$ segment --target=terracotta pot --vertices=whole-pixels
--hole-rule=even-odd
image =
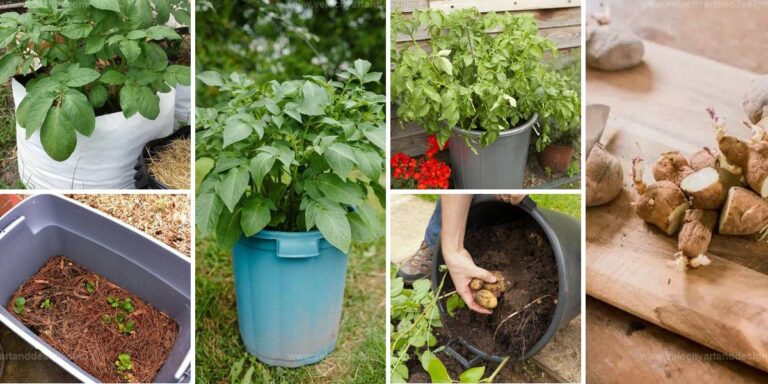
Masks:
[[[0,195],[0,216],[3,215],[20,202],[21,202],[22,198],[16,195],[11,195],[5,194],[7,195]]]
[[[558,145],[551,145],[546,147],[539,155],[539,161],[542,167],[548,167],[553,174],[561,173],[565,171],[568,167],[575,151],[574,147],[571,145],[566,146]]]

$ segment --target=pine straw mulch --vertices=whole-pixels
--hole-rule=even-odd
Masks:
[[[103,382],[151,382],[167,358],[178,335],[178,324],[168,316],[103,277],[90,272],[62,256],[58,256],[51,259],[16,291],[9,302],[7,309],[51,346],[64,354],[80,367]],[[120,374],[115,364],[119,354],[129,353],[133,368]],[[114,308],[108,300],[114,298],[121,300],[130,299],[133,309]],[[125,324],[134,321],[134,330],[128,334],[118,332],[118,323]],[[26,301],[21,314],[14,312],[14,303],[18,297],[24,297]],[[47,308],[41,307],[47,298],[50,304]]]
[[[187,138],[173,140],[168,144],[154,150],[154,155],[150,152],[147,164],[149,173],[158,181],[171,189],[189,189],[191,184],[191,170],[189,165],[191,158],[191,140]]]
[[[110,215],[138,229],[177,250],[187,256],[191,256],[191,203],[188,195],[178,194],[129,194],[87,195],[80,194],[68,196],[72,198]]]

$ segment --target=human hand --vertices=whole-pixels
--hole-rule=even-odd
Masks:
[[[527,195],[525,194],[521,194],[517,195],[513,194],[497,194],[496,196],[498,200],[501,200],[508,203],[515,205],[519,204]]]
[[[489,283],[494,283],[498,280],[492,273],[475,265],[469,252],[465,249],[461,249],[453,252],[444,252],[444,258],[455,287],[457,292],[470,309],[476,312],[484,314],[491,314],[492,311],[481,306],[475,301],[474,296],[469,286],[470,282],[473,278],[477,278]]]

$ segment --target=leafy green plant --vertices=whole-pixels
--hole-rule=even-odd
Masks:
[[[132,360],[130,354],[126,353],[120,353],[117,360],[115,361],[115,365],[118,371],[122,373],[133,370],[133,365]]]
[[[95,291],[95,287],[94,283],[90,281],[86,281],[84,284],[86,291],[90,294],[94,293]]]
[[[168,64],[168,57],[158,42],[182,38],[171,28],[164,25],[171,14],[184,18],[184,10],[179,1],[159,0],[102,0],[79,1],[74,0],[29,0],[26,5],[29,12],[21,14],[11,12],[0,14],[0,49],[4,49],[0,62],[0,83],[16,74],[31,75],[32,79],[26,84],[27,94],[17,109],[18,124],[25,128],[27,139],[39,128],[41,143],[46,153],[57,162],[69,159],[77,144],[77,133],[89,137],[94,133],[96,110],[121,111],[126,118],[139,114],[152,121],[159,115],[159,93],[169,92],[178,84],[190,85],[190,67]]]
[[[18,297],[14,302],[14,304],[13,309],[15,313],[20,315],[24,313],[26,301],[27,300],[23,297]]]
[[[303,80],[280,82],[274,81],[260,85],[236,72],[225,78],[216,72],[203,72],[197,77],[204,83],[228,94],[228,100],[216,108],[197,108],[196,148],[198,167],[205,163],[210,165],[197,192],[196,215],[197,226],[203,236],[214,234],[224,248],[230,248],[241,235],[251,236],[265,228],[287,231],[307,231],[316,227],[329,242],[344,252],[348,252],[352,240],[368,241],[379,237],[381,232],[380,220],[366,201],[371,190],[384,206],[385,191],[381,183],[385,143],[384,96],[366,90],[366,85],[378,82],[382,73],[370,72],[370,62],[357,60],[354,65],[338,75],[339,81],[331,81],[315,76],[306,76]]]
[[[51,298],[47,298],[41,303],[40,308],[43,309],[50,309],[53,305],[53,304],[50,299]]]
[[[132,302],[130,298],[126,298],[122,300],[116,297],[112,296],[108,296],[106,300],[110,304],[112,308],[119,308],[123,310],[128,313],[133,312],[134,308]]]
[[[427,279],[415,280],[411,289],[405,288],[403,279],[396,276],[396,268],[392,268],[390,279],[391,327],[391,383],[408,383],[409,372],[406,362],[411,359],[418,359],[424,369],[430,376],[432,383],[451,383],[456,381],[464,383],[492,382],[509,359],[503,361],[490,376],[483,378],[486,367],[482,366],[468,369],[460,374],[458,380],[453,380],[445,366],[437,355],[444,347],[436,347],[437,341],[433,333],[434,328],[443,327],[437,303],[445,298],[446,312],[453,317],[456,311],[467,307],[455,291],[440,295],[447,273],[443,277],[436,293],[431,289],[431,282]],[[441,266],[441,271],[445,271],[445,266]]]
[[[544,61],[545,54],[557,56],[556,46],[546,38],[538,35],[536,21],[531,15],[481,14],[477,9],[464,9],[447,14],[436,10],[416,10],[411,18],[395,13],[392,22],[393,36],[407,36],[411,40],[398,50],[393,43],[392,61],[395,68],[392,78],[392,95],[399,105],[398,116],[401,121],[418,123],[430,134],[435,134],[441,146],[451,137],[453,127],[480,131],[479,143],[481,147],[493,143],[501,132],[514,127],[538,113],[543,132],[536,147],[546,146],[551,120],[570,126],[578,120],[580,109],[579,93],[569,87],[568,78],[549,67]],[[429,36],[429,49],[423,48],[416,39],[416,33],[424,30]],[[474,149],[469,137],[465,136],[466,143]]]
[[[130,320],[126,322],[122,322],[118,323],[118,330],[119,332],[124,334],[129,335],[135,330],[135,322]]]

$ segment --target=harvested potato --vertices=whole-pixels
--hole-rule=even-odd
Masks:
[[[500,271],[493,271],[492,273],[496,276],[497,280],[495,283],[484,283],[482,288],[489,291],[493,293],[495,297],[499,297],[510,288],[511,288],[512,284],[506,279]]]
[[[484,283],[482,280],[475,278],[473,278],[470,282],[470,284],[469,285],[471,290],[476,291],[482,289]]]
[[[638,216],[645,221],[656,226],[669,235],[673,235],[679,230],[681,222],[686,210],[690,207],[689,203],[680,187],[669,181],[659,181],[648,187],[643,180],[643,167],[641,159],[634,159],[633,164],[633,177],[635,189],[639,195],[635,202],[635,211]]]
[[[694,208],[709,210],[718,209],[722,206],[725,200],[727,192],[725,187],[721,181],[719,172],[714,168],[704,168],[685,177],[680,184],[680,188],[690,197],[691,203]]]
[[[718,157],[720,154],[719,152],[708,147],[705,147],[691,155],[689,163],[691,168],[696,171],[706,168],[718,168]]]
[[[641,62],[644,54],[643,42],[632,32],[628,30],[610,25],[602,25],[590,29],[590,37],[586,44],[586,61],[587,65],[595,69],[610,71],[614,71],[626,69],[636,66]]]
[[[677,151],[669,151],[662,154],[653,167],[653,174],[656,181],[669,181],[677,185],[680,185],[681,181],[695,171],[690,166],[687,158]]]
[[[686,211],[678,238],[678,249],[684,255],[689,258],[694,258],[706,254],[711,240],[713,231],[717,223],[718,211],[698,209],[691,209]]]
[[[605,204],[613,200],[618,195],[622,188],[624,183],[623,172],[620,161],[606,150],[602,145],[598,143],[591,150],[586,162],[586,205],[591,207]]]
[[[475,301],[481,306],[487,309],[491,309],[495,308],[498,304],[497,298],[490,290],[481,289],[475,293]]]
[[[729,190],[725,204],[721,213],[718,228],[720,234],[731,235],[752,235],[760,233],[764,235],[768,228],[768,201],[762,198],[751,190],[739,187],[734,187]]]

